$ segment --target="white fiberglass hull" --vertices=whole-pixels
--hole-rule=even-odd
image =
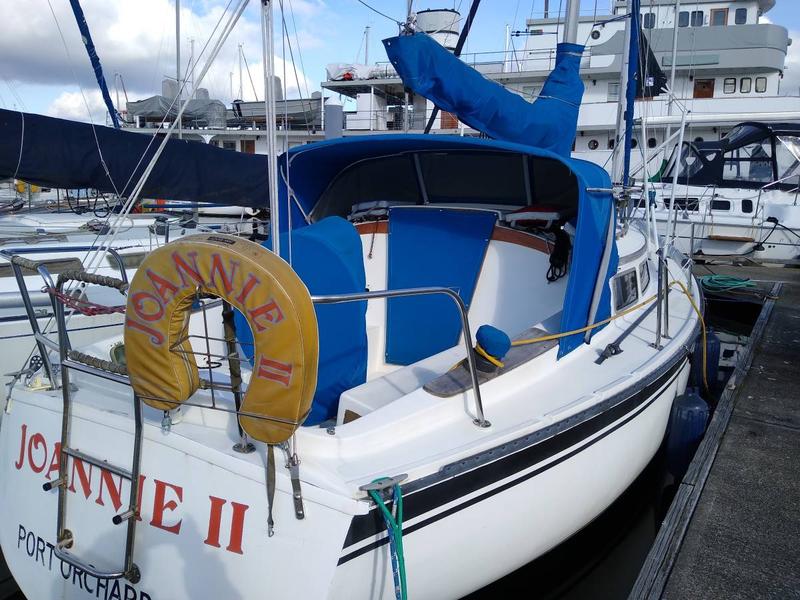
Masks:
[[[177,435],[166,435],[156,426],[146,426],[142,478],[142,520],[138,526],[136,561],[143,578],[135,585],[123,580],[99,580],[59,560],[53,553],[57,493],[42,491],[41,484],[57,476],[56,448],[61,429],[59,392],[17,401],[3,420],[0,441],[4,487],[0,493],[0,539],[9,567],[28,598],[254,598],[269,590],[269,597],[394,598],[384,528],[353,499],[304,484],[305,520],[295,520],[288,481],[280,477],[275,505],[276,535],[267,537],[263,466],[258,458],[246,464]],[[679,355],[672,366],[606,401],[608,406],[574,426],[557,428],[492,449],[497,460],[481,465],[489,457],[477,455],[464,471],[406,495],[404,539],[410,598],[458,597],[484,585],[538,557],[586,525],[618,497],[650,461],[662,440],[674,396],[686,387],[688,363]],[[67,522],[79,542],[72,550],[97,567],[113,567],[121,562],[125,529],[110,524],[121,503],[114,495],[117,478],[86,467],[73,472]],[[73,419],[73,439],[82,451],[107,456],[112,464],[127,466],[132,438],[128,419],[115,417],[99,408],[83,406]],[[128,486],[122,485],[122,505]]]

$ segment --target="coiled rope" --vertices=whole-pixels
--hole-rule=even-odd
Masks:
[[[718,293],[733,291],[737,291],[747,289],[752,289],[756,288],[756,283],[747,278],[741,278],[733,276],[713,274],[701,277],[700,282],[705,292]]]

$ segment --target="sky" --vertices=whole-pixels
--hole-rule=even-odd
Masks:
[[[0,107],[78,120],[103,122],[105,111],[68,0],[0,0],[0,21],[4,24],[0,44]],[[280,30],[280,0],[274,0],[276,25],[275,46],[275,71],[285,78],[288,97],[305,96],[319,89],[328,63],[364,62],[364,27],[370,25],[369,62],[385,60],[381,39],[397,34],[397,24],[354,0],[282,0],[294,61]],[[175,0],[81,0],[114,102],[118,92],[122,105],[125,99],[120,78],[131,101],[159,94],[163,77],[175,77]],[[251,1],[202,82],[212,96],[228,103],[240,93],[238,45],[242,43],[244,60],[249,69],[242,67],[242,95],[245,100],[263,99],[262,52],[259,1]],[[524,30],[526,18],[541,16],[545,0],[483,0],[464,52],[502,51],[506,25]],[[194,53],[199,56],[230,0],[181,0],[181,57],[185,73],[194,39]],[[796,42],[790,47],[784,89],[798,90],[800,83],[800,13],[797,9],[798,0],[780,0],[765,18],[786,27]],[[405,15],[407,0],[365,0],[367,4],[399,21]],[[413,10],[444,7],[468,11],[470,0],[414,0]],[[582,0],[581,12],[587,14],[607,12],[612,0]],[[198,63],[197,72],[210,52],[210,43]],[[550,0],[551,12],[564,0]]]

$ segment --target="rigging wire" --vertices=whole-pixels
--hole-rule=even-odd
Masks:
[[[246,57],[242,49],[242,57],[248,76],[251,86],[253,90],[256,102],[258,102],[258,95],[254,81],[252,77]]]
[[[72,58],[67,43],[56,14],[52,5],[51,0],[46,0],[55,23],[67,57],[71,72],[79,89],[82,98],[88,115],[99,156],[102,167],[112,186],[117,197],[119,197],[119,192],[111,176],[101,148],[95,125],[87,99],[81,84],[74,69]]]
[[[404,21],[400,21],[386,14],[375,8],[369,4],[364,0],[356,0],[361,4],[370,10],[383,17],[397,24],[398,25],[402,25]]]

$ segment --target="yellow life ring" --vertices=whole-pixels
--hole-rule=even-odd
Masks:
[[[124,336],[128,372],[133,389],[148,405],[161,410],[172,409],[190,398],[200,385],[199,373],[187,334],[192,304],[198,292],[222,298],[244,315],[253,331],[255,366],[241,406],[242,412],[266,417],[239,416],[242,427],[252,438],[269,443],[278,443],[288,439],[309,411],[316,387],[318,355],[318,335],[315,311],[307,288],[287,263],[258,244],[233,236],[221,234],[204,234],[184,237],[159,248],[148,255],[137,270],[129,288]]]

